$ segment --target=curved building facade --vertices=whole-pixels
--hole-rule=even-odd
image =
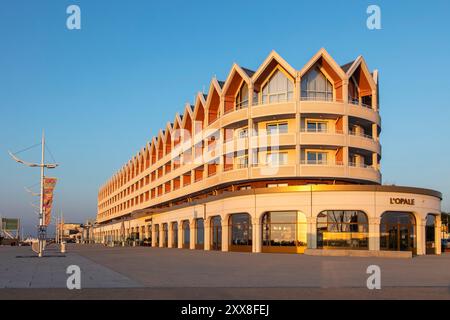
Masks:
[[[99,242],[116,242],[131,238],[145,240],[155,246],[196,249],[232,251],[370,255],[417,254],[440,252],[440,193],[424,189],[383,186],[380,170],[381,148],[379,137],[381,129],[378,101],[378,71],[370,72],[362,56],[347,64],[341,66],[322,48],[302,69],[296,70],[273,51],[256,71],[233,65],[225,82],[212,79],[208,94],[198,93],[194,105],[186,105],[182,115],[178,114],[134,157],[99,190],[96,237]]]

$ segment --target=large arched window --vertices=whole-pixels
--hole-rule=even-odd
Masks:
[[[329,101],[333,101],[333,86],[329,80],[325,76],[318,68],[313,68],[304,75],[301,79],[301,96],[302,100],[312,100]]]
[[[416,247],[416,230],[415,226],[416,224],[414,215],[409,212],[402,212],[388,211],[382,214],[380,225],[380,250],[403,251],[412,251],[415,255]]]
[[[293,98],[293,84],[291,80],[281,71],[277,70],[270,78],[264,86],[262,90],[262,104],[274,103],[281,102],[291,101]]]
[[[159,247],[160,240],[159,231],[159,226],[157,223],[155,226],[155,246],[158,247]]]
[[[242,109],[243,108],[247,108],[249,103],[249,94],[248,87],[246,82],[243,82],[236,96],[235,102],[236,110]]]
[[[368,220],[366,215],[363,211],[347,210],[328,210],[320,213],[317,218],[317,247],[325,249],[368,249]]]
[[[252,252],[252,229],[251,220],[250,216],[246,213],[240,213],[231,215],[230,220],[230,251],[237,251]]]
[[[435,234],[436,216],[432,214],[428,214],[426,220],[426,254],[436,254],[436,245],[435,241],[436,239]]]
[[[162,244],[163,247],[167,247],[168,245],[168,224],[166,223],[165,222],[162,226],[163,237],[162,238],[163,243]]]
[[[198,219],[196,219],[196,238],[195,245],[196,249],[203,250],[204,248],[204,219],[200,218]]]
[[[211,250],[221,250],[222,240],[222,234],[221,217],[219,216],[215,216],[211,218]]]
[[[178,248],[178,224],[177,222],[173,222],[172,225],[172,248]]]
[[[266,212],[263,217],[262,222],[262,251],[265,252],[303,253],[307,242],[307,229],[306,218],[303,213],[295,211],[282,211],[278,212]]]
[[[185,249],[189,249],[190,247],[190,227],[188,219],[182,222],[183,240],[183,248]]]

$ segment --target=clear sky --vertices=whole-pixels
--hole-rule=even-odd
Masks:
[[[167,121],[172,121],[176,112],[183,112],[184,102],[193,102],[195,93],[207,87],[212,76],[225,79],[233,62],[255,70],[273,48],[296,69],[300,69],[321,47],[325,47],[338,63],[343,64],[363,54],[371,69],[379,69],[382,125],[382,170],[384,183],[431,188],[444,192],[443,210],[450,211],[450,100],[447,96],[450,91],[450,1],[370,1],[358,0],[336,1],[157,1],[51,0],[43,1],[1,0],[0,8],[0,215],[23,218],[26,233],[32,232],[37,217],[30,204],[34,200],[22,187],[35,185],[39,180],[39,170],[21,167],[9,158],[7,150],[17,151],[39,142],[41,130],[45,128],[50,150],[61,166],[50,174],[59,177],[55,202],[56,211],[63,210],[67,221],[80,222],[96,216],[97,188],[146,144]],[[67,30],[66,25],[66,8],[73,3],[81,7],[81,30]],[[371,3],[381,7],[382,30],[366,29],[367,8]],[[39,149],[20,154],[26,159],[39,160]]]

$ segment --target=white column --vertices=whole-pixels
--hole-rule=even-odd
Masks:
[[[380,249],[380,223],[381,219],[378,217],[374,218],[369,218],[369,250],[372,251],[379,251]]]
[[[316,249],[317,247],[317,218],[315,217],[307,217],[307,248],[312,249]]]
[[[196,229],[196,221],[197,220],[194,219],[190,220],[190,226],[189,224],[190,230],[190,249],[195,249]]]
[[[207,217],[204,221],[204,250],[208,251],[210,250],[211,240],[211,234],[210,223],[210,219],[208,218]]]
[[[441,217],[439,214],[437,217],[436,215],[435,226],[435,242],[436,254],[440,255],[441,253],[442,248],[441,247],[441,228],[442,226]]]
[[[426,217],[425,219],[419,218],[421,219],[417,219],[416,231],[417,235],[416,241],[417,251],[417,255],[422,255],[426,254]]]
[[[222,230],[222,243],[221,245],[222,251],[227,252],[229,249],[229,224],[228,219],[223,219],[223,217],[221,222]]]
[[[262,248],[261,238],[262,236],[262,228],[261,224],[259,221],[259,220],[252,224],[252,251],[256,253],[260,253]]]

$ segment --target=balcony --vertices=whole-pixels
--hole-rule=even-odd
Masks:
[[[264,117],[273,115],[274,116],[281,115],[294,114],[296,113],[295,102],[293,101],[284,102],[268,104],[256,105],[251,108],[251,117],[253,118]]]
[[[222,124],[221,122],[222,127],[224,127],[231,124],[248,119],[248,108],[240,108],[242,109],[233,110],[228,112],[223,115],[221,119]]]
[[[300,113],[323,113],[341,115],[345,114],[345,104],[341,101],[334,101],[315,98],[310,98],[302,97],[300,105]]]
[[[231,140],[225,142],[223,148],[223,154],[226,154],[237,151],[246,150],[248,149],[248,139],[246,138],[235,138]]]
[[[280,134],[270,134],[272,135],[263,134],[256,136],[251,137],[252,148],[278,147],[279,146],[292,146],[296,145],[296,133],[282,133]]]
[[[346,177],[346,169],[342,162],[320,161],[312,161],[302,160],[300,167],[300,175],[303,177]]]
[[[247,180],[248,178],[248,168],[238,168],[240,169],[235,168],[235,169],[224,171],[221,174],[221,183],[231,182],[236,181],[243,180]]]
[[[381,123],[381,119],[378,112],[370,106],[358,103],[358,104],[352,103],[354,102],[349,102],[348,107],[348,115],[355,117],[362,118],[370,121],[379,125]]]
[[[381,181],[381,173],[376,169],[369,165],[363,164],[358,164],[350,162],[349,165],[349,175],[351,178],[355,178],[363,180],[369,180],[378,183],[382,182]]]
[[[350,131],[349,134],[349,146],[357,148],[366,150],[370,150],[372,152],[380,154],[381,152],[381,147],[379,142],[375,140],[371,136]]]
[[[320,131],[321,130],[315,131],[311,131],[306,128],[302,128],[300,135],[300,143],[303,145],[322,145],[339,146],[343,146],[345,143],[345,137],[342,131],[333,129],[332,130]]]
[[[286,165],[272,166],[262,165],[258,165],[251,168],[251,177],[252,179],[263,178],[274,177],[272,176],[281,177],[292,177],[296,175],[296,166],[294,165]]]

